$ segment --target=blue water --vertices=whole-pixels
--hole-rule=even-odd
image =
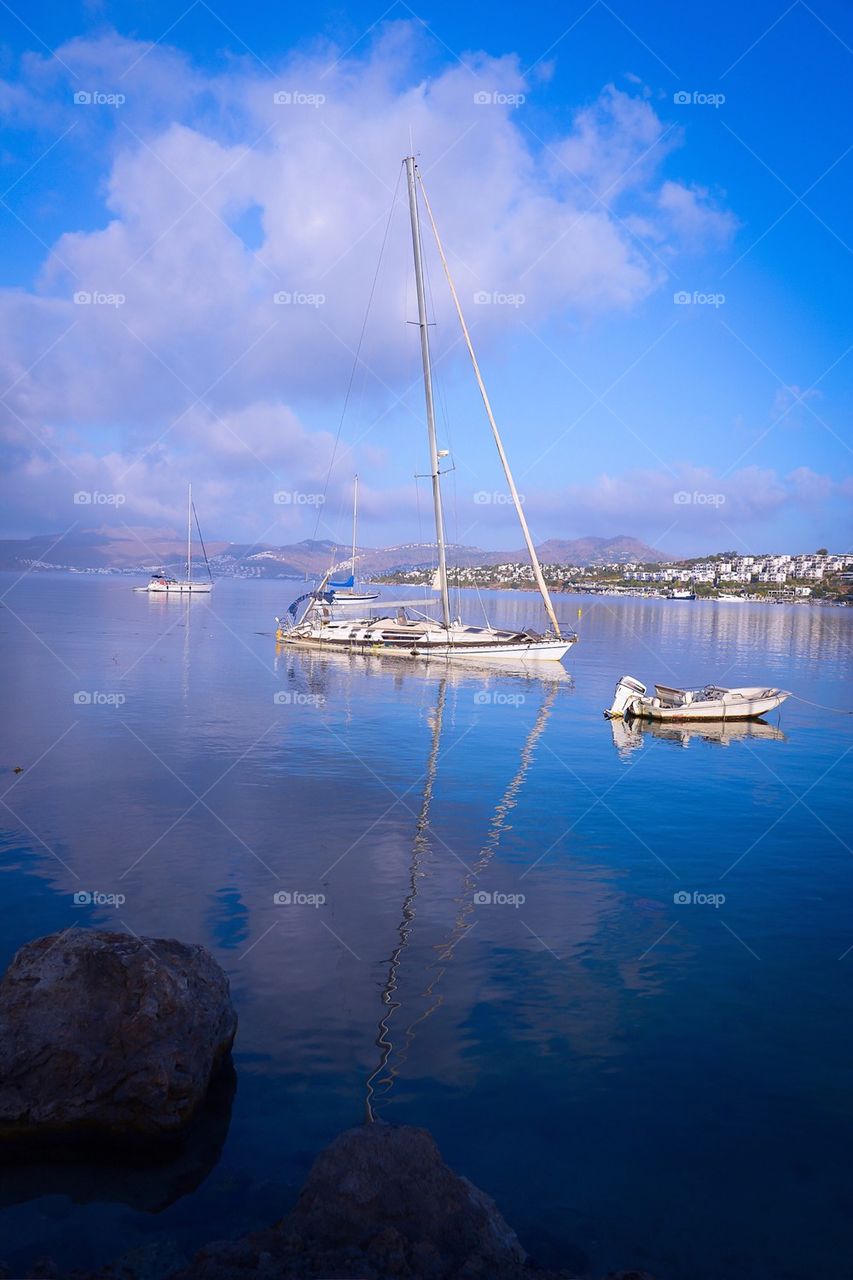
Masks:
[[[850,706],[852,614],[842,609],[559,597],[561,616],[582,635],[557,679],[415,667],[388,660],[275,652],[272,622],[300,585],[222,580],[211,598],[181,602],[132,593],[125,578],[2,575],[3,719],[0,758],[4,965],[24,941],[74,924],[203,942],[229,973],[239,1018],[236,1095],[184,1166],[163,1170],[4,1169],[0,1177],[0,1257],[17,1271],[45,1252],[67,1266],[101,1264],[125,1253],[170,1265],[213,1236],[239,1235],[286,1212],[316,1152],[363,1116],[370,1078],[374,1110],[386,1120],[429,1127],[450,1164],[489,1191],[535,1256],[592,1270],[642,1265],[664,1280],[787,1280],[851,1276],[853,873],[848,821],[853,719],[808,704]],[[777,683],[800,694],[756,733],[621,734],[601,717],[621,673],[666,683]],[[496,622],[539,621],[532,595],[488,592],[484,601]],[[120,905],[74,905],[79,891],[124,896]],[[279,905],[276,892],[326,899]],[[715,898],[680,905],[676,892]],[[469,596],[463,608],[475,620],[481,605]]]

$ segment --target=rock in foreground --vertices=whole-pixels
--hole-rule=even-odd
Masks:
[[[373,1124],[342,1133],[316,1160],[293,1211],[275,1227],[234,1242],[210,1244],[173,1280],[229,1280],[264,1276],[268,1280],[295,1280],[305,1277],[357,1277],[362,1280],[551,1280],[570,1275],[533,1268],[515,1235],[488,1196],[445,1164],[432,1137],[424,1129]]]
[[[202,946],[77,928],[30,942],[17,953],[0,983],[0,1136],[27,1138],[103,1137],[151,1141],[179,1134],[194,1116],[216,1071],[226,1061],[237,1028],[226,975]]]

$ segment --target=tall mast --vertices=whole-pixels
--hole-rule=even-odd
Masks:
[[[358,475],[356,474],[354,480],[353,526],[352,535],[352,575],[355,576],[356,566],[357,521],[358,485]]]
[[[420,233],[415,176],[416,166],[414,157],[410,156],[405,159],[411,222],[422,361],[433,497],[443,624],[448,629],[450,625],[450,609],[447,576],[439,465],[436,437],[427,316],[423,276]]]
[[[526,545],[532,569],[547,613],[557,637],[562,635],[524,513],[514,480],[493,413],[458,297],[423,183],[418,174],[425,205],[455,307],[486,411]]]
[[[187,582],[191,584],[192,558],[192,507],[191,482],[188,487],[188,522],[187,545]]]

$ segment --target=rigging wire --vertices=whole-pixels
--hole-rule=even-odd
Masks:
[[[398,175],[384,231],[377,263],[371,286],[351,371],[339,420],[332,454],[323,488],[323,502],[318,504],[313,536],[316,539],[322,512],[332,472],[336,459],[342,430],[355,378],[360,362],[360,356],[378,280],[393,216],[397,201],[402,173],[402,164]]]
[[[197,514],[194,503],[192,503],[192,510],[201,547],[203,552],[205,564],[207,569],[210,580],[212,582],[212,574],[205,546],[201,532]]]

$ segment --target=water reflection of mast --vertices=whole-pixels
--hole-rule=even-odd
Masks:
[[[429,813],[434,789],[443,716],[447,693],[447,676],[440,679],[436,705],[432,721],[432,741],[426,769],[422,801],[417,821],[410,866],[409,890],[403,903],[402,915],[398,929],[399,940],[390,957],[388,972],[381,998],[384,1010],[379,1023],[379,1031],[375,1042],[380,1051],[380,1059],[375,1069],[367,1079],[366,1120],[371,1123],[376,1117],[373,1109],[374,1081],[386,1068],[394,1046],[389,1034],[391,1019],[401,1003],[394,998],[397,987],[398,972],[415,917],[415,907],[422,862],[429,849]]]
[[[191,653],[190,620],[191,612],[190,605],[192,597],[188,592],[185,601],[182,593],[179,597],[178,605],[186,603],[184,624],[185,632],[182,657],[182,694],[184,703],[188,703],[190,688],[190,673]]]
[[[405,1061],[418,1027],[438,1009],[443,1001],[443,995],[436,990],[448,969],[455,947],[469,929],[468,919],[474,908],[474,896],[479,878],[487,869],[508,826],[508,816],[515,806],[530,767],[537,744],[546,727],[557,692],[558,682],[552,681],[549,686],[534,723],[523,745],[518,768],[495,808],[486,839],[473,868],[466,874],[461,892],[457,899],[457,914],[450,936],[434,948],[439,954],[435,976],[422,993],[423,998],[432,1000],[430,1006],[406,1028],[403,1045],[398,1051],[396,1063],[389,1065],[393,1044],[388,1038],[388,1018],[380,1023],[380,1035],[377,1040],[383,1051],[381,1061],[368,1080],[367,1110],[369,1119],[375,1119],[372,1104],[374,1093],[373,1082],[387,1066],[387,1075],[379,1082],[386,1097]],[[401,942],[392,959],[394,984],[391,988],[386,984],[385,994],[396,988],[397,967],[405,944]],[[436,737],[431,758],[433,773],[428,779],[429,794],[431,798],[437,742]],[[392,1012],[399,1007],[400,1002],[394,1002]]]

